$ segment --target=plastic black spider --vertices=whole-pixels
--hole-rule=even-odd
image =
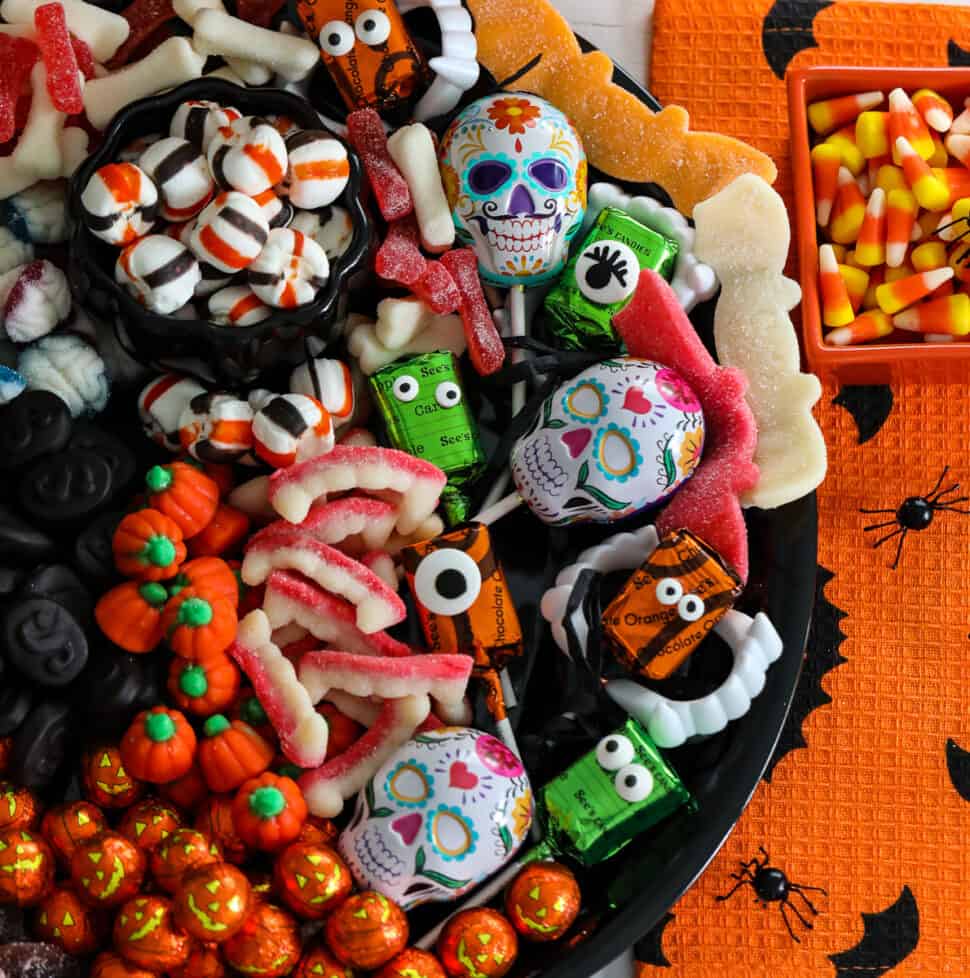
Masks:
[[[794,932],[787,914],[786,908],[791,909],[801,924],[808,930],[813,929],[813,925],[790,899],[793,894],[798,895],[813,916],[817,916],[819,912],[806,895],[805,891],[818,892],[827,897],[827,891],[820,887],[808,886],[791,882],[781,869],[769,865],[769,855],[766,849],[760,846],[763,859],[754,858],[740,864],[740,872],[729,874],[731,878],[738,881],[727,894],[716,897],[716,901],[725,901],[743,886],[748,885],[756,892],[755,900],[765,907],[772,902],[779,902],[782,917],[790,936],[796,943],[800,943],[800,939]]]
[[[615,276],[622,286],[626,286],[628,267],[627,261],[622,258],[620,251],[611,251],[609,246],[595,246],[589,253],[593,262],[586,271],[585,276],[587,282],[592,288],[603,289],[609,284],[611,277]]]
[[[948,465],[943,470],[932,491],[926,496],[907,497],[897,509],[860,509],[861,513],[869,515],[893,514],[893,519],[864,527],[864,532],[877,531],[893,525],[897,528],[879,538],[873,545],[876,549],[891,539],[899,537],[895,557],[890,567],[895,570],[898,566],[904,542],[909,531],[922,531],[930,525],[936,512],[952,512],[968,515],[970,510],[958,508],[959,504],[970,501],[970,497],[951,497],[950,494],[960,490],[960,483],[955,483],[945,489],[940,489],[948,471]]]

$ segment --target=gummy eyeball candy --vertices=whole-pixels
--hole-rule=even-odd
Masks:
[[[516,442],[511,454],[512,477],[523,499],[544,523],[559,525],[581,522],[612,522],[664,501],[692,475],[703,453],[705,427],[701,403],[683,378],[674,370],[652,361],[624,357],[595,364],[555,390],[544,402],[531,430]]]
[[[139,158],[138,165],[155,183],[161,198],[160,215],[167,220],[177,222],[186,220],[194,216],[205,206],[212,194],[214,183],[205,158],[198,149],[186,140],[176,137],[167,137],[153,144]]]
[[[275,127],[266,120],[258,117],[245,117],[236,120],[227,127],[221,127],[212,138],[207,151],[207,156],[212,174],[219,186],[253,196],[273,187],[281,182],[287,170],[287,151],[283,138]]]
[[[222,272],[231,274],[246,268],[257,258],[267,241],[269,233],[269,225],[261,207],[254,199],[240,192],[229,191],[220,194],[203,210],[191,232],[190,246],[198,258]]]
[[[475,249],[483,279],[505,287],[535,284],[551,280],[560,273],[568,255],[569,243],[580,229],[586,205],[587,165],[584,147],[572,123],[555,106],[532,94],[502,92],[474,101],[454,119],[442,139],[439,156],[442,179],[459,239]]]
[[[188,100],[180,105],[173,116],[170,126],[170,135],[182,138],[191,143],[204,153],[207,152],[210,143],[221,127],[228,127],[237,120],[242,118],[242,114],[235,108],[222,106],[209,100]]]
[[[127,246],[121,253],[116,264],[115,278],[118,283],[124,285],[135,298],[153,312],[163,315],[171,314],[190,301],[202,277],[197,260],[189,249],[169,236],[156,234],[147,236]]]
[[[312,239],[297,230],[279,228],[271,231],[264,247],[249,269],[248,281],[256,295],[268,305],[279,308],[292,308],[313,301],[318,290],[325,285],[329,277],[329,262],[322,248]]]
[[[360,886],[375,888],[406,910],[430,901],[454,901],[503,866],[525,839],[532,821],[532,793],[528,777],[518,756],[493,736],[470,728],[449,727],[420,734],[400,748],[378,771],[360,793],[354,818],[340,836],[338,847]]]
[[[147,234],[153,226],[158,210],[158,191],[151,179],[134,163],[110,163],[98,169],[90,179],[81,195],[81,204],[84,223],[95,236],[113,245],[125,245]]]
[[[294,133],[286,139],[289,167],[287,174],[287,192],[294,207],[310,210],[330,204],[337,198],[346,186],[350,173],[347,151],[342,143],[324,131],[305,130]]]

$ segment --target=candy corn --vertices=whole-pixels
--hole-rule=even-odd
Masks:
[[[950,129],[954,119],[952,107],[944,98],[932,90],[924,88],[917,91],[912,97],[913,104],[927,125],[938,132],[945,133]]]
[[[844,96],[813,103],[808,106],[808,120],[813,130],[821,136],[837,128],[855,120],[859,114],[882,103],[884,96],[882,92],[873,91],[864,93]]]
[[[899,165],[903,162],[898,140],[903,137],[923,160],[927,160],[934,154],[934,145],[928,129],[909,97],[901,88],[896,88],[889,94],[889,116],[888,125],[890,141],[894,149],[893,153],[894,161]]]
[[[881,310],[890,315],[912,305],[928,295],[945,282],[951,279],[954,274],[953,268],[948,267],[917,273],[894,282],[887,282],[876,289],[876,299]]]
[[[933,168],[932,172],[934,177],[946,186],[949,196],[947,206],[951,205],[958,199],[970,196],[970,169],[958,167]]]
[[[838,267],[846,289],[853,311],[857,312],[862,305],[864,297],[867,291],[870,277],[868,271],[865,269],[840,263]]]
[[[899,267],[905,258],[918,208],[915,197],[909,190],[901,189],[890,190],[887,199],[886,238],[886,263],[891,267]]]
[[[838,187],[838,180],[841,163],[841,153],[838,147],[825,143],[821,143],[813,148],[811,155],[813,175],[813,183],[816,205],[816,217],[818,225],[824,227],[828,224]]]
[[[883,338],[891,333],[893,329],[892,323],[888,315],[878,310],[869,310],[844,327],[833,330],[826,337],[827,342],[839,346],[844,346],[867,342]]]
[[[905,177],[920,206],[932,211],[942,210],[950,204],[950,192],[944,182],[934,175],[933,171],[903,135],[895,140],[895,145]]]
[[[970,333],[970,296],[960,293],[919,304],[903,311],[893,317],[893,325],[898,328],[913,332],[963,336]]]
[[[855,136],[854,127],[850,126],[831,134],[825,141],[830,145],[834,145],[839,149],[842,156],[843,165],[847,167],[853,175],[857,176],[862,172],[866,164],[865,159],[855,142]]]
[[[838,191],[829,224],[829,234],[834,242],[845,244],[853,243],[857,238],[865,216],[866,208],[865,198],[850,171],[844,166],[840,168],[838,180]]]
[[[916,271],[920,272],[944,267],[947,263],[947,253],[945,245],[939,240],[930,240],[916,247],[911,254],[911,264]]]
[[[884,190],[887,195],[893,190],[898,189],[908,189],[904,174],[901,168],[891,164],[886,164],[879,167],[875,185]]]
[[[878,303],[876,300],[876,290],[885,280],[885,267],[877,267],[870,270],[869,275],[869,282],[862,303],[862,309],[867,310],[878,309]]]
[[[934,147],[934,152],[926,162],[932,167],[945,167],[949,161],[949,155],[944,143],[935,133],[931,133],[931,137]]]
[[[880,264],[885,260],[886,222],[886,194],[877,187],[872,192],[867,203],[865,215],[856,241],[855,260],[861,266],[869,267]]]
[[[888,112],[868,111],[861,113],[856,121],[855,134],[855,141],[858,148],[866,159],[888,155],[890,150],[889,133],[889,116]]]
[[[851,264],[851,262],[847,262],[847,257],[850,253],[844,245],[836,244],[832,245],[833,252],[836,256],[837,260],[840,264],[846,263]]]
[[[824,244],[819,248],[819,275],[822,304],[822,317],[825,325],[835,327],[843,326],[853,321],[855,314],[849,296],[846,284],[841,275],[838,263],[830,245]]]
[[[970,134],[949,134],[945,140],[945,146],[951,155],[964,166],[970,167]]]

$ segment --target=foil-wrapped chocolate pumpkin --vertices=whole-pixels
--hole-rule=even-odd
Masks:
[[[192,937],[206,943],[221,943],[229,939],[240,929],[249,913],[251,902],[250,884],[245,875],[233,865],[225,862],[216,862],[195,869],[184,875],[173,898],[175,923]]]
[[[279,853],[274,865],[274,881],[277,893],[290,910],[305,919],[321,919],[348,897],[353,887],[353,879],[348,868],[341,857],[329,846],[311,843],[294,842]]]
[[[82,782],[85,796],[90,801],[103,808],[118,809],[127,807],[139,798],[145,789],[143,783],[133,778],[127,771],[122,761],[119,749],[116,745],[104,745],[87,750],[82,757]]]
[[[41,822],[41,834],[51,847],[60,864],[68,868],[77,845],[102,833],[107,827],[106,819],[100,808],[88,801],[80,800],[61,804],[50,809],[44,815]]]
[[[560,863],[540,862],[525,866],[509,887],[505,897],[505,913],[520,937],[533,942],[547,942],[559,939],[571,927],[579,912],[581,900],[580,890],[573,873]]]
[[[502,914],[490,908],[476,908],[459,911],[447,921],[438,939],[436,947],[439,958],[449,978],[502,978],[514,965],[518,951],[518,944],[515,930]]]
[[[39,813],[37,801],[33,793],[27,788],[4,780],[0,785],[0,830],[21,828],[28,829],[32,828],[38,817]]]
[[[69,886],[57,886],[38,904],[34,924],[35,935],[40,939],[57,945],[71,955],[84,956],[98,949],[103,935],[105,921],[99,917],[98,912],[86,906],[76,892]]]
[[[139,892],[146,868],[146,857],[143,851],[128,839],[118,833],[106,831],[77,846],[71,860],[71,880],[78,893],[88,905],[103,908],[118,906]]]
[[[150,852],[182,825],[182,817],[175,807],[156,798],[145,798],[135,804],[125,812],[118,826],[119,832],[146,852]]]
[[[381,967],[406,947],[409,934],[408,920],[402,909],[382,894],[373,890],[367,890],[349,897],[328,917],[325,926],[325,934],[328,945],[338,959],[351,968],[370,971]]]
[[[222,857],[221,847],[205,833],[195,829],[183,827],[176,830],[160,845],[151,853],[151,869],[155,882],[168,893],[175,893],[184,875],[193,869],[221,861]]]
[[[167,972],[179,967],[187,961],[191,948],[191,939],[174,922],[171,901],[163,897],[142,895],[134,898],[122,905],[115,920],[113,935],[115,949],[130,964],[155,972]]]
[[[39,835],[25,829],[8,829],[0,832],[0,904],[15,904],[22,907],[31,906],[39,902],[51,889],[55,868],[55,859],[50,848]]]
[[[300,956],[301,943],[297,921],[287,912],[263,900],[258,900],[241,927],[222,947],[224,959],[233,968],[253,978],[279,978],[293,970]]]

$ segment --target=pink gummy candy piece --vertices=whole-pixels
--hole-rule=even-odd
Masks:
[[[58,2],[44,4],[36,8],[34,14],[34,24],[47,75],[47,89],[55,109],[69,115],[81,113],[84,109],[81,87],[78,76],[79,68],[67,27],[63,5]]]
[[[389,223],[387,234],[375,257],[375,272],[382,278],[411,288],[420,281],[426,272],[428,263],[420,249],[420,239],[418,227],[413,215]]]
[[[95,63],[92,51],[85,41],[71,33],[70,38],[71,43],[79,69],[86,80],[92,80],[95,76]]]
[[[25,83],[39,56],[38,48],[29,39],[0,34],[0,142],[6,142],[12,138],[17,130],[17,104]]]
[[[455,281],[447,268],[438,261],[427,261],[424,275],[412,287],[413,293],[424,302],[435,313],[441,315],[453,313],[460,307],[461,297]]]
[[[760,473],[752,460],[757,442],[757,425],[744,396],[748,382],[742,371],[718,366],[705,348],[666,280],[648,268],[641,272],[636,293],[626,307],[614,317],[613,324],[631,356],[656,361],[676,369],[690,385],[702,404],[706,430],[704,457],[694,473],[661,513],[656,524],[660,534],[687,528],[711,546],[746,582],[748,574],[748,551],[747,530],[737,496],[756,485]]]
[[[347,116],[348,138],[357,151],[362,161],[382,216],[389,222],[405,217],[413,211],[413,203],[408,185],[389,154],[387,140],[382,120],[374,109],[367,108],[356,111]]]
[[[473,249],[466,248],[453,250],[443,255],[440,260],[455,282],[460,296],[459,310],[463,322],[470,359],[477,372],[485,377],[501,367],[505,357],[505,350],[483,293],[478,273],[478,262]]]

